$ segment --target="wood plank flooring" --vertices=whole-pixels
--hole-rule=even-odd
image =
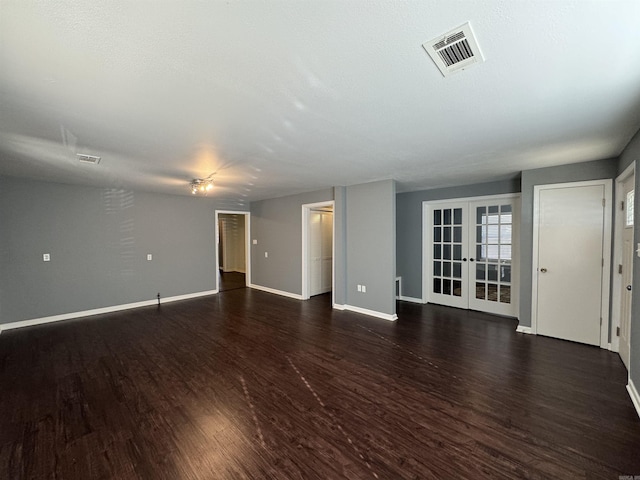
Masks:
[[[4,332],[0,336],[0,479],[249,479],[586,478],[618,479],[619,475],[640,475],[640,421],[625,390],[626,374],[618,355],[592,347],[516,333],[514,320],[441,307],[399,303],[397,323],[331,309],[327,294],[303,302],[248,289],[236,289],[211,297]]]

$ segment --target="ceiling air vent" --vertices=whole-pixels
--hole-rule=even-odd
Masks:
[[[423,44],[423,47],[427,52],[445,77],[464,69],[476,63],[484,62],[484,58],[481,52],[472,30],[469,21],[463,25],[449,32]]]
[[[77,154],[77,156],[78,160],[82,163],[93,164],[97,164],[100,162],[101,158],[102,157],[85,154]]]

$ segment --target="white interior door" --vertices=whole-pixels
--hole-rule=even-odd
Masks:
[[[518,245],[518,211],[516,198],[477,201],[470,204],[470,250],[469,255],[472,262],[469,266],[471,270],[469,308],[492,313],[513,316],[517,316],[516,292],[514,287],[518,274],[517,268],[518,264],[514,246]]]
[[[634,232],[634,197],[635,175],[631,175],[623,184],[624,211],[623,220],[624,224],[622,234],[622,258],[621,269],[622,281],[620,312],[620,331],[619,354],[625,366],[629,369],[630,347],[630,337],[631,315],[633,258]]]
[[[310,275],[309,273],[310,296],[313,296],[331,291],[332,285],[333,241],[333,213],[325,211],[310,211],[309,218],[309,257]]]
[[[534,266],[537,278],[537,297],[535,301],[537,328],[538,334],[594,345],[600,345],[603,278],[605,219],[605,187],[601,184],[579,186],[537,187],[537,243],[537,262]]]
[[[428,225],[425,257],[426,261],[427,302],[512,316],[517,316],[517,255],[515,251],[517,244],[517,197],[489,197],[481,200],[429,204],[426,212]]]
[[[467,224],[468,206],[467,202],[457,202],[431,206],[428,211],[429,221],[429,240],[426,245],[428,262],[426,271],[428,290],[427,300],[432,303],[461,308],[468,308],[468,299],[469,295],[468,286],[468,229]]]

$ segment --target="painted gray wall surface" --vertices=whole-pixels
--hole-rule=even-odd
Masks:
[[[334,193],[332,188],[307,193],[254,202],[250,204],[251,220],[251,279],[253,284],[295,294],[301,294],[302,270],[302,205],[333,200]],[[264,252],[268,252],[268,258],[265,258]],[[253,244],[254,239],[259,243]]]
[[[0,323],[5,323],[155,299],[157,292],[166,297],[215,289],[215,203],[210,199],[75,186],[0,177],[0,270],[3,274],[0,289]],[[51,262],[43,262],[43,253],[51,253]],[[147,252],[153,255],[153,261],[146,261]]]
[[[613,179],[617,175],[618,163],[617,159],[606,159],[596,161],[530,170],[522,172],[521,219],[520,242],[520,310],[519,323],[523,326],[531,327],[532,289],[533,228],[533,200],[534,186],[539,185],[606,179]]]
[[[395,287],[396,262],[395,257],[396,246],[395,237],[396,196],[395,189],[395,180],[387,180],[346,187],[346,241],[347,245],[346,266],[346,304],[392,315],[396,312]],[[357,291],[357,284],[365,285],[368,292],[362,293]]]
[[[342,305],[346,304],[346,251],[347,247],[346,240],[347,221],[346,214],[346,187],[334,187],[334,197],[335,201],[334,208],[334,222],[335,226],[334,237],[334,264],[335,270],[334,275],[335,289],[333,295],[333,300],[335,304]]]
[[[631,379],[636,388],[640,388],[640,259],[637,255],[633,255],[633,279],[631,327],[630,347],[630,366],[629,371]],[[640,130],[632,139],[621,155],[618,170],[620,173],[635,160],[637,167],[640,162]],[[638,219],[639,215],[636,215],[636,219],[634,225],[634,242],[637,243],[640,238],[640,222]],[[640,194],[635,194],[634,211],[640,213]],[[640,176],[636,170],[635,181],[635,192],[640,192]]]
[[[397,265],[397,276],[402,277],[402,296],[422,299],[422,202],[428,201],[491,195],[515,193],[520,192],[520,178],[511,180],[447,188],[418,191],[397,194],[397,231],[396,235],[397,247],[396,259]]]

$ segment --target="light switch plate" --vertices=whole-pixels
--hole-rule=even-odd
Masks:
[[[151,261],[153,257],[152,258],[152,254],[147,254],[147,261]]]
[[[265,258],[268,258],[268,252],[265,251],[265,255],[264,253]]]
[[[49,262],[50,260],[50,255],[49,253],[45,253],[44,255],[43,253],[43,261],[45,262]]]
[[[258,243],[257,239],[253,239],[253,245],[257,245]]]

